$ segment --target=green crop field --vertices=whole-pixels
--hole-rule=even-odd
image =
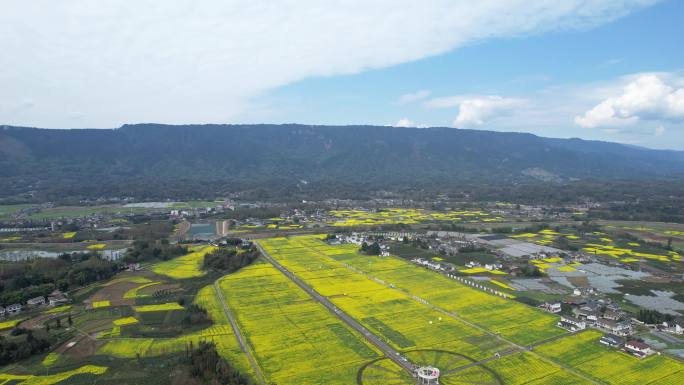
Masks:
[[[378,352],[366,343],[363,338],[350,329],[270,264],[257,263],[225,277],[220,282],[220,286],[229,305],[235,315],[241,331],[245,336],[268,383],[289,384],[354,384],[359,367],[378,357]]]
[[[152,271],[158,274],[167,276],[176,279],[184,279],[200,277],[205,274],[202,268],[205,255],[216,250],[218,248],[211,246],[207,246],[191,250],[191,253],[166,261],[155,264],[152,268]]]

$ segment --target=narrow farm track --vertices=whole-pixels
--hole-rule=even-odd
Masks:
[[[414,369],[418,366],[404,358],[401,354],[362,325],[352,317],[336,307],[333,303],[323,296],[318,293],[273,258],[262,248],[260,244],[256,243],[257,247],[266,260],[318,302],[327,308],[333,314],[359,333],[369,342],[375,346],[384,353],[386,357],[392,360],[408,373],[414,375]]]
[[[573,333],[567,333],[541,341],[529,346],[523,346],[515,343],[481,326],[464,319],[454,312],[450,312],[423,299],[418,298],[407,291],[388,284],[378,278],[359,270],[353,268],[345,264],[339,264],[359,274],[364,275],[377,282],[389,288],[400,292],[414,300],[446,315],[466,324],[515,347],[515,349],[500,353],[499,356],[509,355],[518,352],[526,351],[530,354],[543,361],[556,365],[573,374],[595,384],[601,384],[597,380],[582,373],[569,366],[562,364],[540,355],[532,350],[533,348],[569,335]],[[499,358],[500,357],[494,356],[483,360],[466,365],[463,369],[469,367],[481,365]],[[330,258],[321,252],[309,247],[309,250],[325,258]],[[456,368],[446,373],[452,373],[461,370],[461,368]],[[263,255],[267,255],[260,245],[258,246]],[[273,259],[269,255],[268,259]]]
[[[245,345],[244,339],[232,314],[226,303],[222,292],[220,288],[219,282],[221,278],[218,278],[213,285],[223,309],[223,311],[230,323],[241,349],[246,355],[252,367],[258,378],[259,384],[265,385],[266,383],[265,378],[261,370],[246,344]]]

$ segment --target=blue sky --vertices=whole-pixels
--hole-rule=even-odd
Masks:
[[[341,0],[322,2],[315,0],[276,0],[264,2],[225,0],[110,1],[93,6],[78,0],[7,2],[0,18],[0,124],[61,128],[112,128],[128,123],[151,122],[174,124],[199,123],[248,123],[361,124],[426,127],[431,126],[526,132],[547,136],[606,140],[655,148],[684,149],[684,52],[680,41],[684,33],[684,2],[676,0],[463,0]]]
[[[556,31],[537,35],[486,40],[437,56],[353,75],[312,78],[276,89],[264,96],[265,103],[279,106],[268,121],[331,124],[359,124],[394,125],[402,119],[407,119],[417,126],[452,126],[459,107],[435,109],[426,108],[423,103],[397,103],[401,95],[429,91],[429,96],[422,100],[453,95],[498,95],[507,97],[536,99],[539,92],[559,87],[557,104],[566,103],[571,96],[561,90],[568,88],[587,88],[586,93],[591,93],[593,87],[615,87],[624,85],[623,77],[652,72],[677,73],[683,69],[684,57],[684,2],[666,1],[604,25],[584,30]],[[539,135],[557,137],[577,137],[621,142],[658,148],[684,149],[684,125],[679,121],[647,121],[617,131],[613,127],[585,128],[574,123],[573,118],[595,104],[591,94],[584,100],[571,101],[581,105],[574,115],[558,116],[542,123],[527,120],[525,115],[515,117],[514,122],[506,122],[510,115],[472,127],[478,129],[531,132]],[[665,131],[657,135],[657,127],[663,127]]]

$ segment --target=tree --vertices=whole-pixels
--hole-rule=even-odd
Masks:
[[[381,253],[381,249],[378,243],[376,242],[373,243],[369,245],[365,242],[363,242],[360,250],[362,254],[369,255],[380,255]]]

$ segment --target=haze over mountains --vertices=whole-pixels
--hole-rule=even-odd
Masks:
[[[461,184],[529,182],[554,183],[580,179],[633,180],[670,179],[684,177],[684,152],[645,149],[612,143],[570,139],[551,139],[528,134],[442,128],[400,128],[373,126],[235,125],[184,125],[136,124],[114,129],[57,130],[3,126],[0,130],[0,180],[2,197],[34,191],[40,194],[108,196],[146,196],[145,191],[155,189],[155,195],[172,198],[181,191],[210,189],[231,191],[268,186],[318,186],[332,188],[343,185],[382,189],[430,185],[453,186]]]

